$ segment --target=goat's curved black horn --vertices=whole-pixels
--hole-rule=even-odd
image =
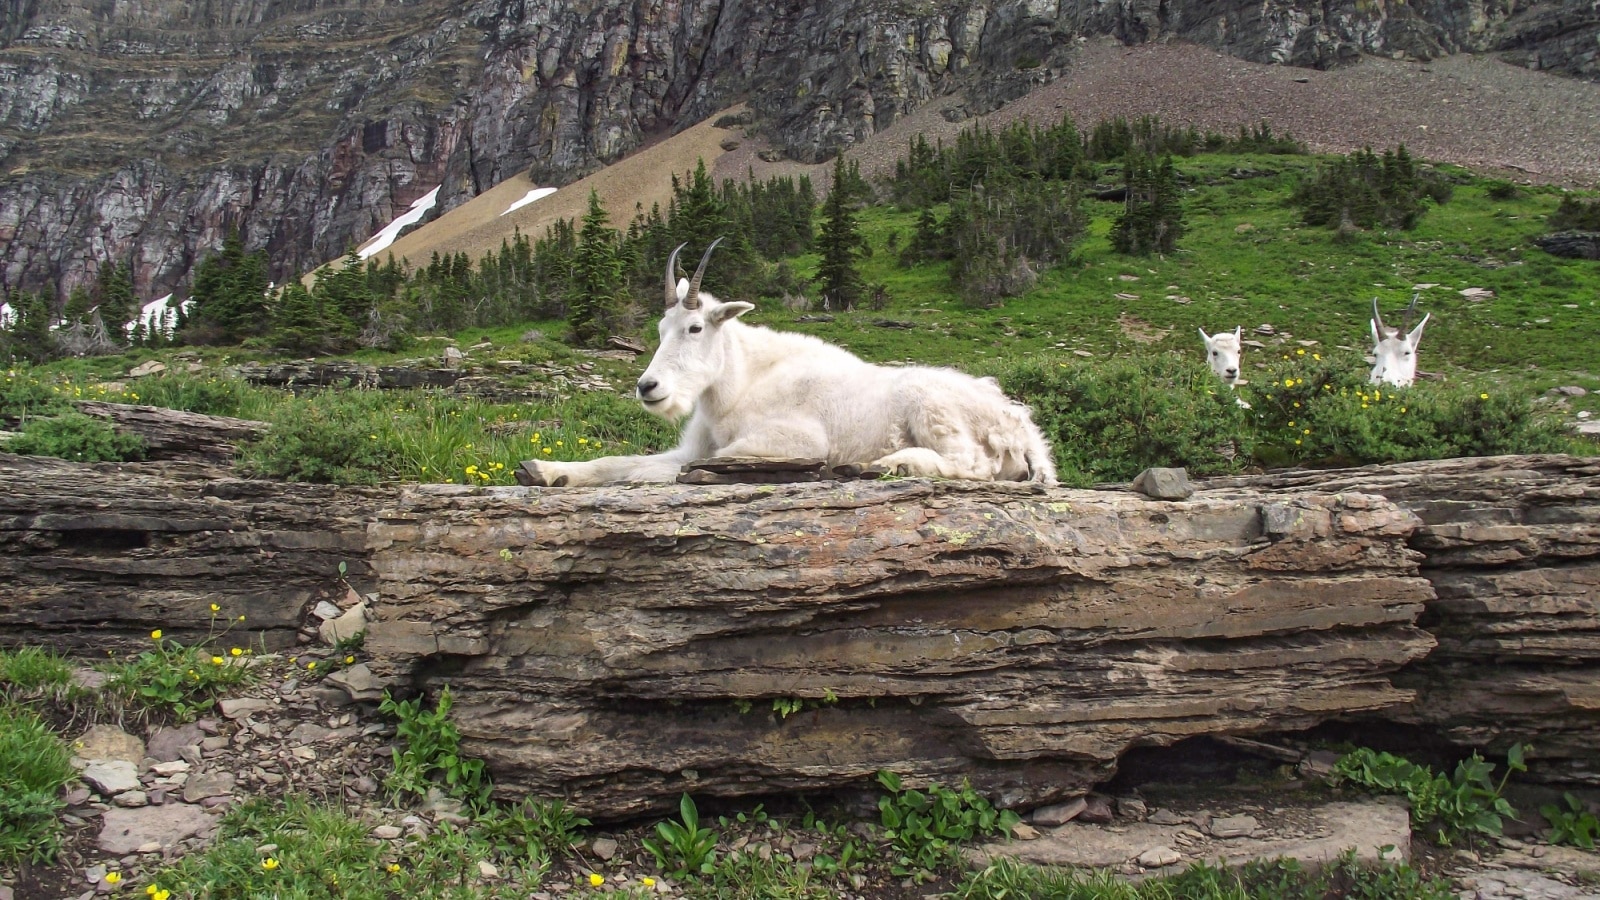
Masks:
[[[666,266],[665,281],[665,308],[669,309],[678,302],[676,287],[676,275],[678,255],[687,244],[683,242],[672,253]]]
[[[722,241],[724,237],[717,237],[705,251],[691,280],[687,297],[684,302],[686,309],[697,309],[700,305],[699,291],[708,260],[717,245]]]
[[[1409,306],[1403,311],[1403,323],[1401,327],[1401,332],[1409,332],[1416,310],[1420,292],[1415,292]]]

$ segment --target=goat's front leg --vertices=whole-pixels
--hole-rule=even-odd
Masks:
[[[802,421],[788,421],[771,422],[758,433],[743,434],[726,444],[715,448],[710,455],[714,457],[773,459],[808,458],[827,459],[829,446],[820,425]]]
[[[691,455],[679,448],[664,453],[639,456],[609,456],[586,461],[568,462],[545,460],[529,460],[522,463],[515,474],[520,484],[529,486],[577,487],[625,483],[672,482],[677,478],[683,464],[691,459]]]

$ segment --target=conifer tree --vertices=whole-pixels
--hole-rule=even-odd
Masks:
[[[588,208],[583,220],[573,260],[570,321],[574,342],[582,346],[598,347],[619,324],[625,303],[625,281],[618,232],[608,226],[609,218],[596,193],[591,189]]]
[[[139,311],[139,305],[136,298],[130,268],[125,264],[110,264],[100,267],[92,300],[107,328],[120,333],[125,325],[135,318]]]
[[[1167,156],[1158,165],[1153,158],[1137,152],[1128,153],[1124,168],[1127,191],[1124,213],[1112,229],[1111,240],[1114,248],[1121,253],[1136,255],[1171,252],[1184,231],[1180,193],[1171,157]]]
[[[191,292],[192,305],[182,327],[184,339],[196,343],[230,343],[267,332],[270,320],[267,295],[268,280],[266,256],[263,252],[246,253],[239,232],[235,228],[225,237],[222,250],[203,259],[196,267]]]
[[[856,267],[866,245],[857,225],[853,200],[848,191],[837,188],[849,178],[844,156],[836,156],[833,172],[834,186],[823,205],[821,229],[814,246],[821,255],[816,281],[832,307],[838,309],[851,309],[862,298],[863,280]]]

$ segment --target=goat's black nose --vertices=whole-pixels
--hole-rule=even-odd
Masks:
[[[1230,368],[1225,370],[1225,376],[1230,379],[1237,377],[1239,371],[1235,368]]]
[[[647,396],[658,386],[659,382],[653,378],[641,378],[637,383],[637,389],[640,396]]]

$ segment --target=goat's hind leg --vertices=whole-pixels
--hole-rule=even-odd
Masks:
[[[904,476],[937,477],[950,479],[991,480],[995,476],[992,471],[978,471],[970,467],[964,467],[933,449],[922,447],[913,447],[900,450],[873,461],[872,466],[884,468],[892,474]]]

